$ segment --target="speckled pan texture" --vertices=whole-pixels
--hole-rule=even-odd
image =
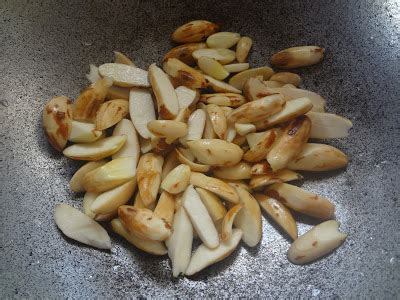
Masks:
[[[400,116],[399,64],[400,58],[400,5],[398,1],[166,1],[6,1],[0,0],[0,112],[1,116],[0,245],[0,298],[56,298],[112,298],[144,296],[169,297],[297,297],[344,298],[353,297],[394,298],[399,296],[400,268],[399,178]],[[49,147],[41,129],[41,112],[45,103],[54,96],[64,94],[74,99],[87,83],[84,74],[88,71],[90,63],[99,64],[112,60],[113,50],[124,51],[143,68],[160,59],[172,45],[169,38],[174,28],[192,19],[209,19],[220,24],[223,30],[239,32],[252,37],[255,42],[249,61],[255,66],[266,65],[273,52],[296,45],[315,44],[326,48],[326,57],[322,64],[299,70],[304,79],[304,87],[319,93],[327,99],[328,110],[348,117],[354,122],[350,138],[328,142],[350,155],[351,163],[346,170],[314,175],[308,173],[302,187],[330,198],[337,206],[337,218],[341,223],[341,230],[349,234],[347,241],[333,255],[307,266],[292,265],[286,258],[289,241],[263,218],[263,241],[253,250],[242,245],[228,258],[191,279],[172,279],[169,259],[146,255],[112,233],[113,247],[111,252],[99,251],[76,243],[64,237],[56,227],[52,217],[55,204],[61,202],[81,208],[82,195],[76,195],[69,190],[68,181],[79,165],[61,156]],[[300,217],[299,233],[305,233],[313,222]]]

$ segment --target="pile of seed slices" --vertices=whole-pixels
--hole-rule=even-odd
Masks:
[[[301,80],[300,75],[290,72],[278,72],[267,66],[253,68],[246,61],[253,42],[251,38],[232,32],[220,32],[217,25],[201,19],[182,25],[172,33],[172,40],[180,45],[170,50],[163,59],[161,65],[153,64],[146,70],[139,68],[124,54],[115,51],[115,61],[97,67],[91,64],[87,77],[91,84],[72,102],[65,96],[55,97],[48,102],[43,111],[43,127],[50,144],[70,159],[88,161],[70,178],[71,191],[84,193],[83,212],[66,204],[57,204],[54,215],[56,224],[66,236],[91,246],[110,250],[111,242],[108,233],[98,222],[111,222],[112,229],[138,249],[153,255],[168,255],[172,264],[173,276],[192,275],[225,258],[235,250],[241,241],[252,248],[262,239],[262,208],[271,220],[281,227],[293,241],[288,251],[288,259],[295,264],[309,263],[325,255],[340,245],[347,236],[338,231],[339,224],[335,219],[335,205],[325,198],[286,182],[302,179],[301,171],[323,172],[345,167],[349,161],[344,153],[328,144],[310,143],[308,139],[329,139],[346,137],[352,124],[348,119],[324,111],[325,100],[316,93],[300,88]],[[316,46],[301,46],[283,50],[272,56],[271,63],[277,70],[303,67],[323,61],[324,49]],[[318,219],[322,222],[300,237],[291,210]],[[193,239],[199,239],[201,244],[197,249],[192,249]]]

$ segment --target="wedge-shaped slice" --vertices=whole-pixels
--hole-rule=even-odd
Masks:
[[[119,158],[111,161],[98,168],[95,169],[87,173],[83,178],[83,186],[86,191],[100,193],[114,188],[133,179],[136,174],[136,168],[134,159],[130,157],[125,158]]]
[[[255,68],[246,70],[237,74],[230,78],[229,83],[231,85],[240,90],[242,90],[245,84],[245,83],[249,78],[258,76],[262,76],[263,80],[268,80],[274,73],[272,69],[268,67],[261,67],[259,68]]]
[[[214,59],[207,57],[200,57],[197,62],[200,69],[201,70],[206,74],[218,80],[223,80],[227,77],[229,76],[229,72],[223,67],[224,66]]]
[[[296,240],[298,236],[297,226],[295,221],[289,209],[285,207],[282,203],[272,198],[265,195],[259,194],[255,194],[254,196],[257,200],[262,208],[268,215],[274,221],[294,240]]]
[[[179,165],[180,165],[180,161],[178,160],[177,155],[175,151],[171,151],[165,158],[162,169],[161,176],[161,180],[163,181],[166,177],[173,169]]]
[[[173,121],[181,122],[186,123],[187,123],[191,112],[189,108],[184,108],[186,109],[180,109],[177,116],[175,117]]]
[[[88,216],[76,209],[68,205],[64,204],[57,204],[54,213],[54,220],[58,227],[64,234],[70,238],[80,242],[97,248],[104,249],[111,249],[111,241],[109,236],[106,230]]]
[[[250,133],[254,133],[256,130],[256,129],[255,125],[251,124],[234,123],[234,127],[236,131],[239,135],[244,136]]]
[[[133,206],[137,208],[146,208],[152,211],[154,211],[154,210],[156,206],[156,202],[154,202],[147,206],[144,204],[140,195],[140,192],[137,192],[135,196],[134,203],[134,205]]]
[[[236,73],[244,71],[248,69],[249,69],[249,63],[232,63],[234,64],[230,64],[224,65],[225,70],[229,72],[230,73]]]
[[[295,264],[305,264],[310,263],[322,257],[331,252],[342,244],[347,237],[347,235],[338,231],[339,223],[333,219],[322,223],[316,226],[306,233],[298,238],[291,246],[288,251],[288,259]]]
[[[194,89],[206,87],[206,82],[203,74],[187,65],[181,61],[175,58],[171,58],[163,63],[163,68],[165,72],[173,78],[175,83],[181,85]]]
[[[255,77],[251,77],[245,81],[243,88],[243,92],[247,100],[248,101],[252,101],[274,94],[263,82],[263,80]]]
[[[162,167],[164,159],[161,155],[151,153],[147,153],[140,158],[137,169],[137,177],[138,187],[143,203],[147,206],[156,200],[157,195],[159,187],[160,187]]]
[[[149,79],[154,93],[156,97],[159,115],[164,119],[171,119],[175,118],[179,111],[179,105],[176,93],[174,88],[167,74],[164,73],[162,69],[153,64],[149,67]]]
[[[271,167],[273,171],[276,171],[284,168],[300,154],[309,137],[311,127],[311,123],[310,119],[306,116],[300,116],[295,119],[288,124],[284,129],[277,142],[273,145],[271,149],[267,155],[267,160]]]
[[[124,184],[103,193],[97,196],[94,202],[92,203],[91,208],[92,211],[97,214],[107,214],[113,212],[117,210],[119,206],[126,204],[130,199],[132,197],[136,187],[136,179],[132,179]]]
[[[261,161],[252,165],[250,173],[252,174],[250,175],[263,175],[268,174],[266,175],[273,173],[273,172],[268,162],[264,160],[262,161]]]
[[[114,62],[118,64],[123,64],[135,67],[137,67],[135,63],[129,58],[124,54],[118,51],[114,51]]]
[[[265,195],[267,195],[283,203],[283,204],[296,211],[307,215],[321,219],[330,219],[334,217],[335,211],[335,206],[327,199],[321,196],[315,194],[311,192],[306,191],[296,186],[291,185],[286,183],[277,183],[268,188]]]
[[[83,91],[81,93],[74,103],[73,110],[73,117],[75,120],[90,121],[90,122],[95,120],[97,110],[104,101],[108,90],[111,86],[113,82],[111,78],[106,77],[98,80],[90,86]]]
[[[170,223],[154,214],[151,210],[144,208],[137,208],[132,206],[125,205],[118,207],[118,214],[121,221],[124,226],[129,232],[134,234],[139,237],[144,239],[148,239],[156,241],[163,241],[169,238],[172,233],[171,227]]]
[[[238,42],[240,38],[240,34],[239,33],[229,32],[218,32],[211,35],[207,38],[207,46],[210,48],[217,48],[228,49],[234,46]]]
[[[222,93],[234,93],[241,94],[241,90],[240,90],[233,86],[222,81],[213,78],[210,76],[206,75],[203,77],[205,77],[207,85],[207,87],[211,87],[215,92]]]
[[[213,264],[218,262],[229,256],[236,248],[240,241],[242,237],[243,232],[239,229],[234,229],[232,233],[232,237],[226,242],[221,242],[217,248],[211,249],[203,244],[198,247],[194,253],[186,270],[185,274],[189,276],[194,274]]]
[[[325,110],[325,103],[326,103],[325,99],[321,97],[321,96],[314,92],[302,89],[295,88],[289,87],[282,87],[278,88],[270,88],[271,93],[278,93],[283,94],[286,100],[289,101],[295,99],[307,97],[311,102],[313,106],[311,111],[320,112],[324,112]]]
[[[250,148],[244,155],[243,159],[250,162],[258,162],[264,160],[267,155],[271,149],[278,137],[278,132],[276,129],[272,129],[261,133],[256,133],[248,134],[246,137],[248,141]],[[250,142],[254,139],[254,143]]]
[[[181,110],[187,108],[191,106],[197,102],[200,96],[199,92],[196,90],[191,89],[185,86],[180,86],[175,89],[175,93],[176,93],[179,105],[179,109]]]
[[[129,112],[129,106],[127,101],[122,99],[114,99],[101,104],[98,109],[96,113],[96,121],[95,119],[96,126],[96,130],[104,130],[114,125],[124,118]]]
[[[246,36],[245,37],[241,37],[236,47],[236,57],[237,61],[241,63],[245,62],[253,43],[252,39]]]
[[[92,211],[91,208],[92,203],[94,202],[98,195],[97,193],[93,193],[87,192],[84,196],[82,204],[84,214],[88,216],[96,221],[100,222],[109,221],[116,217],[117,215],[117,210],[107,214],[97,214]]]
[[[113,136],[123,135],[127,135],[127,140],[122,148],[117,152],[113,154],[112,158],[115,159],[125,157],[133,157],[136,162],[136,166],[139,159],[140,153],[140,147],[139,142],[135,128],[132,122],[127,119],[123,119],[116,125],[113,132]]]
[[[82,122],[76,121],[72,121],[72,125],[71,132],[69,136],[68,140],[75,143],[88,143],[93,142],[97,140],[101,137],[102,133],[101,129],[100,131],[95,129],[95,124],[91,123]]]
[[[162,182],[161,184],[161,188],[166,191],[172,194],[177,194],[182,192],[186,189],[189,184],[190,180],[191,171],[190,167],[184,164],[181,164],[172,170],[165,178]]]
[[[151,133],[159,137],[165,138],[165,142],[168,144],[172,143],[177,139],[186,135],[188,130],[187,124],[178,121],[170,120],[153,120],[148,123],[147,126]]]
[[[243,155],[243,151],[240,147],[235,144],[226,141],[215,139],[199,139],[201,140],[191,141],[187,142],[188,147],[199,162],[207,165],[225,167],[234,165],[238,163],[241,159]]]
[[[176,148],[175,151],[177,155],[178,160],[182,163],[188,165],[192,171],[199,172],[207,172],[210,170],[210,166],[209,165],[199,164],[194,162],[194,158],[189,157],[187,154],[188,154],[188,150],[183,148]]]
[[[206,109],[212,125],[214,131],[220,139],[225,139],[226,137],[227,125],[227,121],[223,110],[217,105],[213,104],[209,104]]]
[[[121,236],[134,246],[143,251],[155,255],[163,255],[167,254],[167,250],[162,242],[145,239],[139,237],[134,234],[129,232],[124,226],[119,218],[112,220],[111,224],[114,232]]]
[[[201,173],[193,172],[192,171],[190,179],[190,183],[197,187],[202,188],[214,193],[222,198],[227,201],[235,204],[239,202],[239,197],[234,188],[220,179],[209,177]]]
[[[329,145],[321,144],[307,143],[303,148],[302,152],[287,166],[292,170],[313,171],[326,171],[333,170],[345,167],[348,163],[348,159],[346,155],[341,151],[334,147]]]
[[[197,187],[196,190],[212,219],[217,230],[220,231],[221,225],[222,225],[222,221],[227,212],[227,211],[224,205],[217,195],[209,191],[202,188]]]
[[[194,60],[198,60],[202,57],[212,58],[213,59],[219,62],[224,65],[230,63],[235,60],[235,52],[231,50],[227,49],[210,49],[206,48],[208,49],[201,49],[194,51],[192,55],[196,59]]]
[[[280,72],[275,74],[270,77],[270,80],[286,84],[291,84],[295,86],[296,87],[300,85],[301,81],[301,77],[297,74],[289,72]]]
[[[314,112],[308,112],[307,115],[310,118],[312,125],[311,127],[310,138],[326,139],[335,138],[341,138],[349,136],[349,131],[352,127],[352,122],[344,117],[339,116],[335,114]]]
[[[109,137],[96,141],[92,143],[87,143],[75,144],[68,147],[64,149],[63,154],[69,158],[77,160],[84,160],[93,161],[102,159],[106,157],[110,156],[120,150],[126,141],[127,140],[127,136],[112,136],[114,137]]]
[[[178,43],[183,43],[200,42],[204,40],[209,36],[214,33],[218,31],[219,29],[218,25],[205,20],[195,20],[184,24],[179,27],[173,32],[172,36],[172,40]]]
[[[206,120],[206,116],[205,112],[201,109],[196,109],[190,116],[188,122],[188,131],[186,135],[180,139],[181,144],[186,145],[186,141],[198,140],[202,138]]]
[[[207,210],[193,186],[189,185],[184,193],[182,197],[182,205],[186,211],[198,235],[202,241],[207,247],[212,248],[216,248],[219,244],[219,238],[218,233],[212,220]]]
[[[232,229],[233,223],[235,218],[239,212],[243,207],[243,206],[242,202],[232,207],[226,214],[223,220],[221,228],[221,241],[224,242],[228,241],[232,236]]]
[[[99,66],[99,72],[101,76],[105,77],[109,77],[113,79],[113,84],[122,87],[151,87],[148,78],[148,72],[139,68],[123,64],[115,63],[107,63]]]
[[[294,47],[283,50],[277,53],[272,56],[271,61],[272,65],[280,68],[287,69],[302,67],[311,65],[319,63],[323,59],[324,49],[317,46],[297,46],[299,47]]]
[[[83,181],[84,177],[87,173],[104,165],[108,162],[104,160],[100,160],[102,161],[97,161],[89,162],[85,164],[77,170],[71,179],[69,183],[71,190],[75,192],[84,192],[85,190],[83,185]]]
[[[244,206],[238,213],[234,220],[235,226],[243,231],[243,235],[242,239],[248,246],[253,247],[257,245],[260,241],[262,236],[262,224],[261,213],[259,205],[256,199],[246,190],[241,187],[236,187],[237,194],[239,195],[240,203]]]
[[[208,104],[214,104],[219,106],[223,106],[238,107],[247,102],[246,101],[246,100],[242,95],[233,93],[216,93],[214,94],[205,94],[201,95],[200,100],[201,101]]]
[[[205,124],[203,132],[203,139],[213,139],[217,137],[217,136],[214,131],[211,121],[208,115],[207,109],[207,105],[204,105],[206,104],[200,102],[197,105],[198,108],[201,109],[205,112],[206,117]]]
[[[56,150],[61,151],[67,145],[67,141],[70,136],[72,128],[72,111],[71,102],[68,98],[64,96],[60,96],[52,99],[47,103],[43,111],[42,118],[42,125],[46,135],[49,142]]]
[[[192,57],[193,52],[199,49],[203,49],[207,47],[206,43],[189,43],[187,44],[180,45],[178,46],[173,48],[164,55],[163,61],[165,61],[169,59],[170,58],[175,58],[180,60],[186,64],[189,65],[193,65],[195,64],[195,60],[193,56]]]
[[[240,187],[248,191],[249,192],[251,192],[251,190],[246,182],[242,180],[236,180],[226,179],[222,179],[222,181],[223,181],[231,186],[235,188]]]
[[[233,166],[227,167],[217,168],[213,170],[213,172],[214,176],[219,177],[217,178],[236,180],[245,179],[249,179],[251,176],[250,172],[251,168],[251,165],[246,162],[242,161],[237,164]]]
[[[284,169],[276,172],[262,175],[253,175],[249,183],[249,187],[254,190],[256,190],[266,186],[271,185],[275,183],[280,183],[285,182],[302,179],[303,177],[302,175],[296,172],[290,170]]]
[[[168,250],[168,254],[172,262],[173,276],[176,277],[180,274],[185,272],[190,260],[193,238],[193,228],[189,218],[184,208],[180,207],[175,214],[172,226],[173,233],[167,241],[166,239],[166,243]]]
[[[228,117],[228,121],[232,123],[249,123],[258,121],[266,118],[282,110],[284,106],[285,102],[284,97],[279,94],[268,96],[263,98],[246,103],[239,107],[235,109],[230,113]]]
[[[311,110],[313,106],[309,98],[299,98],[289,101],[287,101],[283,109],[279,112],[263,120],[254,123],[254,124],[258,130],[262,130],[273,126],[296,118],[306,113]]]
[[[226,139],[225,140],[230,143],[232,143],[232,142],[235,138],[237,133],[236,132],[234,125],[232,123],[228,123],[227,131],[226,135]]]
[[[156,119],[156,118],[151,92],[147,90],[135,88],[130,89],[129,106],[130,116],[133,123],[140,136],[146,139],[149,139],[151,134],[146,125],[151,121]]]
[[[172,224],[173,219],[175,210],[175,202],[174,195],[164,191],[165,192],[162,192],[160,196],[157,204],[154,210],[154,215],[162,219],[163,219],[169,223]]]
[[[140,150],[142,154],[148,153],[149,152],[153,149],[151,138],[147,139],[142,138],[139,134],[139,136]]]

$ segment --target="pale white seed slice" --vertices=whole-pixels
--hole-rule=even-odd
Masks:
[[[175,151],[177,155],[178,160],[182,163],[188,165],[192,171],[199,172],[208,172],[210,169],[210,165],[200,164],[194,162],[194,158],[192,158],[188,156],[188,152],[192,155],[190,151],[184,151],[188,149],[180,148],[176,148]]]
[[[251,176],[250,172],[251,170],[251,164],[248,163],[244,161],[242,161],[237,164],[233,166],[228,167],[216,168],[213,171],[214,176],[223,179],[237,180],[244,179],[249,179]]]
[[[220,226],[221,228],[222,221],[227,212],[227,211],[224,205],[217,195],[205,189],[197,187],[196,190],[212,219],[218,231],[220,231]]]
[[[133,206],[137,208],[146,208],[152,211],[154,211],[155,208],[157,203],[155,202],[153,202],[147,206],[144,204],[140,195],[140,192],[137,192],[135,196],[134,203],[134,205]]]
[[[118,51],[114,51],[114,62],[118,64],[122,64],[129,65],[135,67],[137,67],[135,63],[129,58],[124,54]]]
[[[223,181],[219,179],[207,176],[201,173],[195,172],[191,172],[190,183],[194,186],[202,188],[214,193],[222,198],[227,201],[235,204],[239,202],[239,197],[234,188],[228,184]]]
[[[246,190],[241,187],[235,187],[240,199],[240,203],[243,204],[243,207],[238,213],[234,220],[235,226],[243,231],[243,235],[242,239],[248,246],[253,247],[257,245],[260,241],[262,236],[262,224],[261,213],[259,205],[256,199]]]
[[[165,158],[164,163],[162,169],[161,178],[162,182],[166,177],[173,169],[179,165],[180,165],[180,161],[177,159],[177,155],[175,151],[171,151]]]
[[[129,106],[130,116],[133,123],[139,135],[145,139],[149,139],[151,134],[147,127],[147,123],[151,121],[156,119],[156,117],[152,97],[150,91],[143,89],[135,88],[130,89]]]
[[[190,116],[191,110],[188,108],[184,108],[186,109],[180,109],[177,116],[175,117],[173,121],[181,122],[186,123],[187,123]]]
[[[198,63],[199,68],[206,74],[218,80],[223,80],[230,75],[229,74],[229,73],[219,62],[214,59],[207,57],[200,57],[197,63]]]
[[[93,203],[98,195],[97,193],[86,192],[84,196],[82,204],[83,212],[88,216],[96,221],[101,222],[106,222],[110,221],[116,217],[117,215],[117,210],[114,211],[110,213],[104,214],[97,214],[92,211],[91,208],[92,203]]]
[[[201,95],[200,100],[201,101],[208,104],[213,104],[221,106],[238,107],[247,102],[246,101],[246,100],[242,95],[233,93],[217,93],[213,94],[205,94]]]
[[[135,160],[129,156],[125,158],[119,158],[111,161],[87,173],[83,178],[83,186],[86,191],[100,193],[111,189],[131,180],[135,177],[136,173],[136,169]]]
[[[97,80],[101,79],[101,75],[100,77],[98,70],[98,67],[92,64],[90,64],[90,70],[88,74],[86,74],[86,78],[92,83],[96,82]]]
[[[315,194],[311,192],[306,191],[296,186],[291,185],[286,183],[276,183],[268,188],[266,191],[266,195],[267,195],[283,203],[283,204],[296,211],[307,215],[321,219],[330,219],[334,217],[335,211],[335,206],[327,199],[321,196]]]
[[[113,79],[113,84],[122,87],[150,87],[148,76],[148,72],[139,68],[132,66],[123,64],[115,63],[107,63],[99,66],[99,72],[101,76],[105,77],[109,77]]]
[[[128,138],[125,136],[113,136],[111,137],[107,137],[103,139],[90,143],[85,143],[75,144],[68,147],[64,149],[63,154],[69,158],[77,160],[87,160],[89,161],[100,160],[106,157],[110,156],[120,150]]]
[[[156,241],[163,241],[169,238],[172,233],[171,224],[164,219],[157,216],[150,210],[146,208],[138,208],[133,206],[123,205],[118,208],[118,214],[121,221],[124,226],[129,232],[134,234],[139,237],[144,239],[148,239]]]
[[[170,58],[163,63],[163,68],[166,73],[173,78],[174,83],[177,85],[182,85],[193,89],[202,88],[206,87],[206,82],[203,74],[197,70],[187,65],[181,61],[175,58]]]
[[[257,190],[266,186],[271,185],[275,183],[279,183],[302,179],[303,177],[302,175],[296,172],[290,170],[284,169],[272,173],[260,175],[253,175],[249,183],[249,187],[254,190]]]
[[[185,191],[182,197],[182,205],[186,211],[199,237],[206,246],[210,248],[216,248],[219,244],[219,238],[218,233],[212,220],[207,210],[193,186],[189,185]]]
[[[207,75],[203,76],[205,77],[207,84],[207,86],[212,88],[215,92],[222,93],[235,93],[240,94],[242,93],[241,90],[240,90],[233,86],[229,84],[219,80],[213,78],[213,77]]]
[[[282,203],[272,198],[265,195],[259,194],[254,194],[255,200],[256,198],[261,207],[269,216],[271,218],[294,240],[296,240],[298,236],[297,226],[295,221],[289,209],[285,207]]]
[[[54,215],[54,220],[58,227],[64,234],[70,238],[85,244],[101,249],[111,249],[111,241],[109,236],[106,230],[88,216],[76,209],[66,204],[57,204],[55,208]]]
[[[199,50],[195,50],[192,54],[195,59],[195,60],[199,60],[202,57],[206,57],[214,59],[224,65],[228,64],[235,60],[235,52],[231,50],[227,49],[197,49]]]
[[[209,104],[206,108],[209,117],[214,131],[220,139],[226,139],[227,124],[227,120],[225,116],[224,111],[217,105],[213,104]]]
[[[329,145],[321,144],[307,143],[303,148],[302,152],[290,163],[287,167],[293,170],[312,171],[326,171],[333,170],[345,167],[348,163],[348,159],[346,155],[341,151],[334,147]]]
[[[171,119],[175,118],[179,111],[179,105],[176,93],[174,88],[167,74],[161,69],[154,64],[149,66],[149,79],[154,93],[156,97],[159,115],[164,119]]]
[[[154,202],[155,202],[160,185],[161,181],[161,175],[164,158],[160,155],[152,153],[148,153],[140,157],[137,169],[137,177],[138,187],[143,203],[147,206]]]
[[[52,99],[47,103],[43,111],[42,116],[42,125],[45,132],[47,138],[49,142],[56,150],[61,151],[66,145],[72,129],[72,109],[71,102],[68,98],[64,96],[60,96]]]
[[[198,247],[194,253],[186,270],[185,274],[189,276],[194,274],[213,264],[218,262],[229,256],[236,248],[240,241],[242,237],[243,232],[239,229],[234,229],[232,233],[232,238],[225,242],[221,242],[217,248],[211,249],[203,244]]]
[[[236,47],[236,58],[239,63],[242,63],[246,61],[248,55],[253,43],[252,39],[246,36],[245,37],[241,37]]]
[[[310,263],[322,257],[331,252],[342,244],[347,237],[347,235],[338,231],[339,223],[333,219],[322,223],[314,227],[309,231],[297,239],[290,247],[288,251],[288,259],[295,264],[305,264]]]
[[[231,166],[237,164],[241,159],[243,155],[243,151],[240,147],[235,144],[225,141],[217,139],[199,139],[199,140],[187,142],[188,147],[200,163],[209,165],[214,166],[218,166],[222,167]]]
[[[104,130],[111,127],[117,123],[125,117],[129,112],[129,102],[123,99],[116,99],[110,100],[105,102],[100,105],[96,113],[96,117],[95,122],[96,126],[96,130]]]
[[[260,67],[258,68],[254,68],[246,70],[236,74],[232,77],[230,78],[229,83],[231,85],[240,90],[242,90],[245,83],[249,78],[257,76],[262,76],[263,80],[267,80],[274,74],[273,70],[269,67]]]
[[[161,184],[161,188],[166,191],[172,194],[177,194],[182,192],[186,189],[189,184],[190,180],[191,171],[190,167],[184,164],[180,164],[180,165],[174,168],[165,178],[162,182]]]
[[[271,64],[277,67],[284,69],[288,69],[302,67],[311,65],[319,63],[323,58],[324,53],[324,49],[317,46],[297,46],[299,47],[294,47],[283,50],[273,55],[271,59]]]
[[[133,195],[136,188],[136,179],[133,179],[117,187],[103,193],[97,196],[94,202],[92,203],[91,208],[92,211],[97,214],[107,214],[116,211],[118,207],[127,203]]]
[[[256,132],[256,128],[255,125],[247,123],[235,123],[235,125],[234,126],[236,131],[239,135],[244,136],[250,133]]]
[[[204,20],[195,20],[184,24],[177,28],[173,33],[171,37],[174,42],[181,43],[187,43],[200,42],[204,40],[209,36],[218,31],[219,27],[215,24],[211,22]]]
[[[282,87],[278,88],[270,88],[271,93],[279,93],[284,95],[285,99],[289,102],[290,102],[290,100],[307,97],[311,102],[313,106],[311,110],[317,112],[324,112],[325,110],[325,106],[326,102],[324,98],[321,97],[321,96],[314,92],[302,89],[289,87]]]
[[[168,252],[166,248],[162,242],[145,239],[143,239],[129,232],[123,225],[120,219],[118,218],[113,220],[112,220],[111,224],[114,232],[121,236],[125,239],[130,243],[139,249],[150,254],[157,255],[164,255]]]
[[[184,208],[180,207],[175,214],[173,219],[172,228],[173,232],[171,236],[166,241],[166,245],[168,249],[168,254],[172,262],[173,276],[176,277],[180,274],[185,272],[188,265],[190,261],[192,246],[193,238],[193,228],[189,218]]]
[[[237,133],[236,132],[234,125],[231,123],[229,123],[227,128],[226,139],[227,142],[232,143],[232,142],[235,138]]]
[[[217,137],[216,133],[215,133],[210,119],[208,115],[207,108],[207,106],[203,103],[198,103],[198,105],[197,106],[205,112],[206,117],[204,129],[203,134],[203,139],[213,139]]]
[[[153,120],[147,124],[148,129],[155,135],[159,137],[165,138],[166,144],[170,144],[177,139],[186,135],[188,131],[187,124],[178,121],[170,120]]]
[[[185,145],[187,141],[198,140],[202,138],[206,120],[206,115],[203,109],[196,109],[190,116],[188,122],[188,129],[187,133],[184,137],[180,138],[180,144]]]
[[[197,102],[200,96],[199,92],[196,90],[191,89],[185,86],[180,86],[175,89],[175,93],[176,93],[179,105],[179,109],[181,110],[187,108],[191,106]]]
[[[122,148],[117,152],[113,154],[112,158],[115,159],[125,157],[133,157],[136,162],[136,166],[139,159],[140,153],[140,147],[139,142],[135,128],[132,122],[127,119],[123,119],[116,125],[113,131],[113,136],[122,135],[127,135],[127,140]]]
[[[280,72],[271,76],[270,80],[275,81],[286,84],[291,84],[295,86],[296,87],[300,85],[301,81],[301,77],[297,74],[289,72]]]
[[[310,118],[312,125],[311,127],[310,138],[326,139],[337,138],[343,138],[349,136],[349,131],[352,127],[352,122],[345,118],[335,114],[328,113],[312,112],[308,112],[307,115]]]
[[[87,173],[104,165],[108,162],[104,160],[100,160],[102,161],[97,161],[89,162],[85,164],[77,170],[71,179],[69,183],[71,190],[75,192],[84,192],[85,190],[83,184],[83,179],[84,177]]]
[[[225,70],[229,72],[230,73],[236,73],[244,71],[248,69],[249,69],[249,63],[234,63],[232,64],[228,64],[224,65]]]
[[[239,212],[243,207],[243,203],[239,203],[231,208],[229,210],[226,214],[223,220],[221,228],[221,241],[224,242],[228,241],[232,236],[232,229],[233,223],[235,218]]]
[[[284,122],[288,121],[304,114],[311,110],[313,106],[311,101],[306,97],[304,98],[300,98],[288,101],[286,103],[283,109],[279,112],[265,119],[254,123],[258,131],[259,130],[265,129]]]
[[[163,191],[160,196],[156,206],[154,209],[154,215],[162,219],[163,219],[169,223],[172,224],[175,210],[175,202],[174,195],[171,194],[165,191]]]
[[[145,154],[149,152],[153,149],[152,141],[151,138],[147,139],[142,138],[144,137],[139,136],[140,150],[142,154]]]
[[[211,48],[217,48],[228,49],[236,45],[240,38],[240,34],[239,33],[229,32],[217,32],[208,37],[206,42],[208,47]]]
[[[102,131],[100,130],[96,130],[95,125],[96,124],[83,122],[76,121],[72,121],[71,133],[70,134],[68,140],[75,143],[88,143],[93,142],[97,140],[101,137],[102,133]]]

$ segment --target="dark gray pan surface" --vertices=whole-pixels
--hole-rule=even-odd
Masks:
[[[399,136],[400,116],[399,68],[400,4],[396,1],[274,1],[208,1],[94,1],[2,1],[0,5],[0,86],[1,148],[0,255],[0,297],[79,297],[188,296],[309,297],[359,297],[392,298],[399,295],[400,268],[399,231]],[[225,261],[206,270],[193,279],[171,280],[169,259],[146,256],[113,234],[113,250],[109,253],[78,245],[60,234],[53,222],[52,213],[55,204],[62,201],[80,208],[82,198],[68,191],[68,180],[79,165],[62,157],[48,146],[41,130],[40,116],[44,105],[52,96],[63,94],[74,98],[87,83],[84,76],[90,63],[98,64],[112,60],[112,50],[124,51],[143,67],[159,59],[171,46],[168,35],[179,25],[189,20],[203,18],[221,23],[223,30],[235,31],[251,36],[255,42],[250,61],[254,66],[268,64],[270,56],[277,50],[296,45],[316,44],[327,48],[324,63],[299,71],[304,79],[304,87],[318,92],[327,99],[329,111],[344,115],[353,121],[354,128],[349,138],[329,142],[347,153],[352,160],[347,170],[312,176],[303,183],[304,187],[328,197],[337,205],[337,218],[342,224],[340,229],[350,234],[343,247],[327,258],[307,266],[294,266],[285,259],[289,243],[264,218],[264,236],[260,246],[252,250],[243,246]],[[304,234],[310,225],[300,224],[299,231]]]

